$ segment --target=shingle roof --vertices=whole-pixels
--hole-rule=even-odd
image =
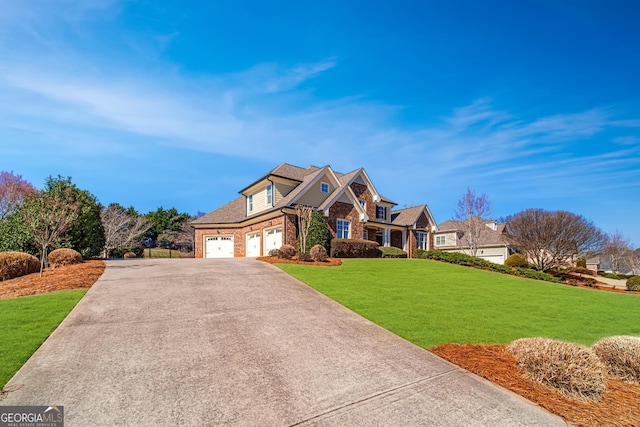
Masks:
[[[506,224],[502,223],[497,225],[497,230],[494,230],[488,226],[482,229],[480,240],[482,242],[481,246],[506,245],[503,234]],[[449,220],[442,223],[438,226],[438,232],[462,231],[463,229],[461,221]],[[469,246],[465,236],[463,234],[458,241],[459,242],[458,247],[464,247]],[[487,221],[488,223],[492,221]]]
[[[240,222],[246,218],[245,211],[246,213],[246,204],[244,196],[240,196],[229,203],[217,209],[212,212],[192,221],[193,224],[227,223],[235,223]]]
[[[278,176],[295,180],[302,181],[307,175],[316,171],[321,168],[314,166],[310,166],[306,168],[303,168],[285,163],[282,163],[267,174],[267,176],[272,175]]]
[[[397,225],[406,226],[410,226],[414,224],[418,219],[420,215],[424,209],[424,205],[419,205],[421,206],[416,206],[402,209],[391,212],[392,224]]]

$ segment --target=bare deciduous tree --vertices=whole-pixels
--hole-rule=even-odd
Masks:
[[[623,236],[617,229],[615,232],[605,235],[601,254],[603,258],[609,261],[613,272],[617,273],[626,268],[632,268],[627,261],[631,261],[630,252],[633,252],[630,241]]]
[[[306,253],[307,241],[311,219],[313,211],[312,207],[308,206],[300,205],[296,205],[295,209],[298,219],[299,239],[300,253]]]
[[[2,171],[0,174],[0,220],[13,213],[18,206],[24,202],[29,195],[35,191],[35,188],[28,182],[23,179],[21,175],[16,175],[11,172]]]
[[[466,192],[457,203],[454,219],[460,223],[461,232],[465,233],[463,237],[469,247],[469,255],[476,256],[478,251],[478,247],[481,245],[486,227],[486,222],[491,214],[491,208],[489,198],[484,193],[478,197],[473,189],[468,188]]]
[[[20,211],[25,227],[28,231],[35,245],[39,247],[41,251],[41,259],[40,278],[42,274],[46,262],[47,254],[47,248],[58,240],[71,226],[73,222],[78,216],[80,208],[79,205],[71,202],[72,199],[70,194],[60,193],[55,194],[48,192],[35,192],[23,204]]]
[[[588,257],[596,253],[600,250],[603,240],[603,233],[589,221],[581,216],[565,211],[547,211],[540,209],[528,209],[507,217],[506,228],[507,236],[512,245],[520,249],[539,270],[544,271],[569,264],[580,257]]]
[[[107,258],[110,251],[118,247],[128,247],[132,245],[138,244],[145,232],[149,229],[151,225],[147,218],[143,216],[133,214],[115,203],[108,207],[103,209],[101,213],[101,219],[105,232],[105,238],[104,257]]]

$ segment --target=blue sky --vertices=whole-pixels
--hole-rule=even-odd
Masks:
[[[236,2],[5,0],[0,17],[0,170],[13,170],[40,188],[48,175],[71,176],[78,186],[91,192],[104,204],[115,202],[146,212],[162,205],[191,213],[208,212],[237,197],[237,191],[282,162],[303,166],[328,164],[342,173],[364,166],[380,192],[402,206],[428,204],[437,222],[452,218],[456,202],[469,187],[490,197],[495,217],[503,217],[527,208],[562,209],[583,215],[607,232],[618,230],[640,246],[640,146],[640,4],[633,1],[408,1]]]

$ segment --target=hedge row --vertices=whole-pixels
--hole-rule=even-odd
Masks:
[[[336,258],[377,258],[381,256],[381,253],[378,247],[379,246],[377,242],[367,240],[349,239],[338,239],[336,238],[331,240],[331,257]]]
[[[407,252],[406,252],[399,248],[393,247],[380,247],[378,248],[381,253],[381,257],[384,258],[407,258],[408,256]]]
[[[440,251],[436,250],[424,251],[417,251],[413,254],[417,258],[430,259],[440,261],[487,270],[528,278],[558,283],[560,281],[549,274],[527,268],[517,267],[509,267],[504,265],[496,264],[480,258],[461,253]]]

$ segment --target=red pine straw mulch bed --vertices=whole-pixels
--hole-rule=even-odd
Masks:
[[[605,392],[598,401],[567,397],[549,386],[523,378],[514,358],[508,352],[505,345],[480,345],[447,344],[428,349],[433,353],[500,386],[518,394],[559,416],[569,423],[578,426],[590,427],[601,426],[640,426],[640,385],[628,383],[609,377]]]
[[[327,266],[339,266],[343,263],[340,259],[328,258],[326,262],[310,261],[299,261],[295,256],[293,259],[289,260],[284,259],[273,256],[266,256],[264,257],[258,257],[255,259],[262,261],[273,264],[278,263],[297,264],[304,265]]]
[[[98,279],[103,274],[105,267],[105,263],[100,260],[91,260],[79,264],[60,267],[55,269],[51,268],[44,269],[42,278],[36,273],[27,275],[13,279],[0,282],[0,299],[6,299],[30,295],[46,293],[64,290],[90,288]]]

